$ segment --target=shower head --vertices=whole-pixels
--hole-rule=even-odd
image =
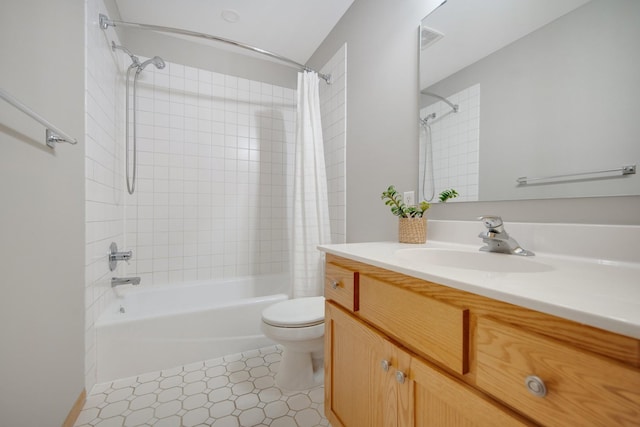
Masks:
[[[430,125],[429,124],[429,120],[433,120],[436,119],[437,116],[435,112],[434,112],[420,119],[421,124],[424,126]]]
[[[162,69],[165,68],[165,63],[163,59],[158,56],[154,56],[153,58],[149,59],[141,64],[140,65],[140,70],[144,69],[147,65],[152,64],[158,69]]]
[[[132,63],[130,68],[137,68],[139,72],[143,70],[146,66],[152,63],[159,69],[165,68],[165,63],[163,59],[158,56],[156,56],[141,63],[138,57],[130,52],[128,49],[123,46],[116,45],[112,40],[112,50],[114,51],[117,49],[121,50],[131,57]]]

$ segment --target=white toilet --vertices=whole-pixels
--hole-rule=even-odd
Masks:
[[[274,304],[262,311],[262,332],[269,338],[283,346],[283,354],[278,371],[275,378],[278,387],[289,390],[304,390],[323,383],[324,312],[324,296],[293,299]]]

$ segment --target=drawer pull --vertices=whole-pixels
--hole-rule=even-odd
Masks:
[[[339,282],[334,280],[331,281],[331,286],[334,290],[338,289],[339,285]]]
[[[404,372],[400,371],[396,371],[396,379],[398,383],[403,384],[404,384],[406,378],[406,374]]]
[[[391,365],[391,363],[387,360],[382,360],[381,363],[381,367],[383,371],[388,372]]]
[[[532,375],[525,378],[525,384],[528,391],[533,395],[539,397],[545,397],[547,393],[547,389],[545,385],[543,380],[537,376]]]

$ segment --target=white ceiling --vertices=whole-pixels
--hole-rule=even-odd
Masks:
[[[304,65],[349,7],[355,0],[115,0],[123,21],[165,26],[205,33],[255,46],[289,58]],[[239,20],[235,23],[229,23],[220,16],[226,8],[238,12]]]

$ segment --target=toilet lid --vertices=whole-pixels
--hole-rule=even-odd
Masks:
[[[292,299],[277,303],[266,308],[262,313],[262,318],[264,322],[270,325],[280,327],[301,327],[317,325],[324,322],[324,297],[312,297]]]

